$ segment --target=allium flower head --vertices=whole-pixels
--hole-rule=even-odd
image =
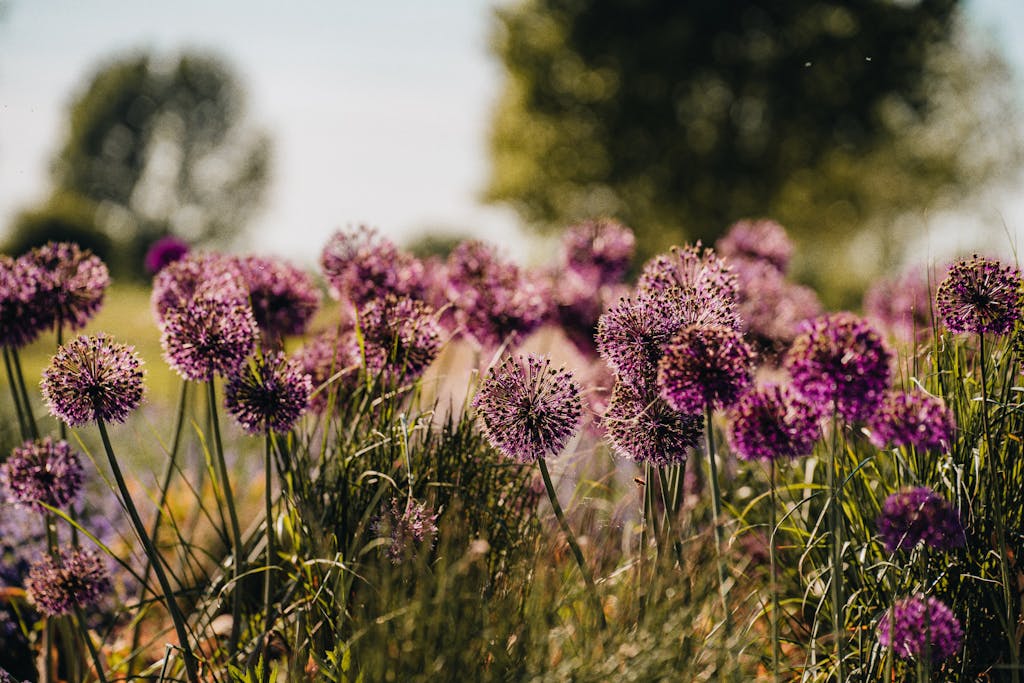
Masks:
[[[657,372],[658,363],[664,352],[665,347],[680,328],[681,316],[674,300],[659,301],[655,298],[641,295],[634,299],[624,298],[599,317],[596,338],[598,352],[613,371],[628,382],[639,383],[652,382]]]
[[[659,363],[657,381],[662,396],[670,406],[682,413],[701,414],[707,406],[730,407],[751,382],[754,358],[753,352],[743,339],[741,333],[730,327],[690,325],[673,337]]]
[[[865,315],[899,340],[905,342],[918,341],[928,337],[933,330],[932,302],[933,292],[924,274],[918,270],[910,270],[895,277],[881,278],[875,281],[865,294],[863,305]]]
[[[12,499],[27,506],[42,510],[41,502],[56,508],[63,508],[76,498],[82,486],[83,470],[79,458],[66,441],[54,441],[50,436],[39,440],[27,441],[13,450],[7,461],[0,466],[0,477],[10,494]]]
[[[37,300],[41,310],[39,317],[59,325],[65,325],[73,330],[81,330],[96,313],[102,304],[105,291],[110,282],[108,269],[101,259],[88,250],[81,249],[77,244],[64,242],[49,242],[43,246],[35,248],[22,257],[40,269],[42,276],[37,293]]]
[[[166,236],[155,241],[149,248],[144,258],[144,267],[149,274],[154,275],[161,271],[164,267],[185,257],[190,251],[189,245],[182,240],[172,236]]]
[[[161,324],[169,311],[181,308],[197,298],[213,298],[247,304],[249,293],[241,273],[237,259],[219,253],[191,253],[186,256],[166,266],[154,277],[151,302],[156,320]]]
[[[880,644],[891,648],[901,659],[919,658],[929,653],[932,662],[937,664],[954,655],[961,649],[963,633],[960,623],[950,608],[936,598],[917,595],[897,600],[891,609],[880,615],[877,632]]]
[[[801,324],[821,314],[822,306],[813,290],[789,281],[776,267],[764,261],[740,261],[733,262],[739,285],[737,304],[738,315],[742,323],[742,328],[758,346],[768,351],[780,351],[789,346],[799,333]]]
[[[361,225],[354,229],[335,232],[324,247],[321,256],[321,264],[324,274],[332,288],[332,295],[349,301],[357,308],[376,298],[390,294],[420,298],[423,293],[423,268],[418,259],[399,249],[390,241],[373,228]]]
[[[912,445],[921,449],[948,450],[952,442],[955,426],[955,418],[952,410],[947,407],[942,399],[922,392],[908,393],[891,391],[886,393],[881,409],[873,415],[869,422],[871,429],[871,441],[878,447]]]
[[[233,296],[225,297],[200,295],[180,306],[166,310],[161,328],[161,344],[166,362],[185,380],[209,382],[216,374],[231,376],[238,370],[255,348],[258,330],[252,309],[247,302]]]
[[[507,358],[498,367],[493,369],[482,383],[473,403],[483,423],[483,431],[489,442],[504,456],[522,463],[529,463],[546,456],[558,454],[578,429],[582,412],[582,404],[578,387],[570,370],[552,368],[550,359],[531,354],[524,356]]]
[[[310,378],[296,362],[288,360],[282,352],[271,352],[264,357],[254,359],[229,380],[225,389],[225,406],[247,433],[259,434],[271,431],[287,432],[308,408],[312,386]]]
[[[782,273],[787,271],[793,252],[793,245],[783,227],[777,222],[767,219],[758,220],[740,220],[733,224],[722,238],[716,243],[715,247],[718,253],[730,260],[745,260],[762,262],[770,265]]]
[[[48,616],[57,616],[98,602],[110,591],[111,586],[107,571],[99,557],[90,550],[76,550],[69,553],[61,552],[58,561],[47,556],[32,565],[25,587],[40,612]]]
[[[310,276],[299,269],[277,260],[254,257],[239,260],[239,269],[249,292],[249,298],[258,327],[270,340],[277,340],[289,335],[297,336],[303,334],[320,305],[321,295]]]
[[[329,394],[332,390],[331,385],[325,385],[330,381],[337,382],[335,386],[352,387],[362,362],[359,346],[354,331],[350,327],[340,331],[331,331],[322,333],[316,336],[296,351],[294,358],[302,372],[309,375],[314,393],[310,398],[310,409],[321,413],[327,406]]]
[[[736,276],[729,264],[715,254],[714,250],[702,248],[701,242],[685,247],[672,247],[669,253],[654,257],[644,267],[637,283],[639,293],[657,297],[672,289],[679,289],[693,297],[719,299],[731,305],[737,298],[738,285]]]
[[[793,343],[783,362],[792,377],[794,388],[811,402],[822,407],[823,413],[828,414],[834,411],[848,421],[862,420],[869,417],[876,411],[890,380],[891,372],[890,366],[891,354],[879,334],[864,320],[850,313],[842,312],[820,316],[807,324],[805,330]]]
[[[41,377],[41,394],[51,414],[71,426],[76,426],[97,420],[122,423],[140,403],[143,395],[143,374],[141,363],[132,346],[115,342],[108,336],[102,333],[95,336],[82,335],[60,347]]]
[[[880,536],[887,552],[893,553],[901,549],[910,550],[920,542],[937,549],[946,550],[964,545],[966,539],[958,512],[943,498],[926,486],[904,490],[890,495],[885,501],[877,521]]]
[[[681,413],[671,408],[653,389],[620,380],[616,384],[602,420],[609,441],[616,453],[639,463],[648,463],[658,467],[686,462],[689,449],[697,445],[702,435],[702,421],[700,417]]]
[[[431,308],[421,301],[404,297],[398,298],[392,294],[364,305],[359,315],[359,324],[364,338],[367,368],[372,373],[383,373],[392,378],[409,381],[419,377],[436,358],[441,346],[440,335],[441,331]]]
[[[432,547],[438,532],[436,523],[439,515],[426,504],[410,500],[406,503],[393,498],[389,506],[373,525],[373,530],[379,537],[388,537],[387,554],[392,563],[399,564],[407,560],[415,559],[424,545],[428,550]]]
[[[811,452],[820,433],[818,423],[819,417],[814,408],[787,385],[766,384],[744,393],[729,412],[729,427],[728,436],[730,444],[739,457],[746,460],[768,460],[805,455]]]
[[[635,252],[635,239],[633,231],[614,220],[606,219],[587,221],[571,226],[562,237],[563,256],[565,269],[576,273],[595,287],[619,282],[627,270]]]
[[[36,297],[44,279],[44,274],[40,268],[26,259],[13,259],[5,255],[0,255],[0,345],[8,347],[19,348],[28,344],[35,340],[41,332],[52,324],[52,319],[47,319],[48,309],[39,305]]]
[[[1003,334],[1011,330],[1014,324],[1021,316],[1020,297],[1022,284],[1020,271],[1015,267],[1003,264],[997,260],[976,255],[969,259],[959,261],[951,267],[947,276],[939,286],[936,297],[938,311],[950,331],[954,333],[986,333]]]

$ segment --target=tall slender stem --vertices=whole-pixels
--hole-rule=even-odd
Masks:
[[[113,475],[125,508],[140,539],[147,557],[153,568],[164,594],[164,598],[178,637],[188,678],[191,683],[200,683],[196,662],[190,646],[184,618],[176,602],[173,591],[160,558],[137,511],[116,458],[103,420],[98,418],[97,423],[101,438]]]
[[[840,479],[838,471],[839,463],[839,433],[842,427],[838,414],[834,413],[832,423],[833,434],[830,466],[828,470],[828,483],[830,494],[829,506],[831,549],[831,594],[833,606],[833,633],[837,662],[836,675],[837,683],[843,683],[844,677],[843,656],[844,644],[844,632],[842,550],[843,537],[842,528],[843,524]]]
[[[92,660],[95,671],[100,683],[106,683],[107,679],[103,671],[102,661],[98,651],[90,636],[87,623],[86,623],[84,611],[80,608],[77,608],[75,616],[83,638]]]
[[[598,596],[596,586],[592,576],[586,564],[581,550],[560,505],[544,458],[540,457],[538,461],[548,496],[553,509],[582,574],[602,629],[606,628],[606,623],[601,602]]]
[[[717,569],[721,600],[724,612],[724,627],[727,640],[731,633],[732,627],[731,614],[728,603],[727,572],[725,560],[722,549],[724,544],[724,536],[722,528],[722,511],[721,492],[717,470],[711,404],[706,404],[705,409],[705,429],[707,456],[710,470],[712,497],[713,528],[716,545]]]
[[[33,439],[39,439],[39,434],[38,427],[35,421],[20,361],[20,357],[17,349],[11,348],[10,353],[14,368],[14,373],[21,396],[29,433]]]
[[[17,381],[15,377],[11,359],[11,349],[5,346],[3,349],[4,364],[10,387],[11,394],[18,420],[21,437],[24,441],[31,438]]]
[[[271,576],[274,563],[274,538],[272,504],[272,434],[268,428],[265,438],[265,494],[264,498],[266,522],[266,564],[264,578],[263,592],[264,614],[266,621],[261,639],[264,646],[268,642],[271,628],[272,580]],[[270,677],[270,666],[265,646],[263,650],[261,680],[265,683],[269,683]]]
[[[769,542],[770,576],[770,585],[772,605],[771,612],[771,628],[772,648],[773,680],[778,683],[780,670],[779,623],[780,611],[776,546],[776,538],[777,526],[775,461],[773,457],[769,464],[770,482],[770,499],[769,522],[770,527]]]

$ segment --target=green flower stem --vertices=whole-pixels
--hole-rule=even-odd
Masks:
[[[833,606],[833,633],[835,650],[837,659],[836,668],[836,683],[844,683],[843,655],[843,641],[844,629],[843,608],[842,545],[842,522],[841,495],[838,472],[839,462],[838,458],[840,423],[838,414],[834,414],[832,422],[833,435],[831,453],[831,462],[828,471],[828,486],[830,494],[829,509],[831,548],[831,595]]]
[[[29,433],[33,439],[39,439],[39,434],[38,427],[34,418],[21,364],[18,350],[11,347],[10,352],[15,372],[15,376],[21,396]]]
[[[580,569],[598,617],[601,629],[605,629],[607,625],[594,580],[585,562],[582,552],[560,505],[544,458],[540,457],[538,461],[543,479],[550,502]]]
[[[771,458],[769,468],[770,483],[769,516],[770,533],[769,538],[770,582],[771,599],[772,603],[771,614],[772,664],[773,680],[778,683],[780,671],[780,654],[779,631],[780,604],[779,597],[777,556],[776,555],[777,509],[775,459]]]
[[[728,603],[727,570],[725,559],[722,550],[724,543],[722,524],[722,502],[721,491],[717,471],[711,407],[709,403],[705,408],[705,431],[707,455],[710,471],[712,498],[713,529],[716,545],[717,567],[721,600],[724,612],[724,631],[727,639],[731,635],[732,627],[732,618]]]
[[[272,572],[274,564],[274,558],[272,498],[272,434],[268,428],[265,438],[265,494],[264,498],[266,521],[266,564],[263,589],[264,614],[266,621],[261,639],[261,645],[265,645],[268,640],[272,626],[271,619],[272,609]],[[266,652],[263,652],[262,661],[261,682],[270,683],[270,664]]]
[[[139,515],[132,499],[115,455],[103,420],[97,417],[97,424],[103,445],[124,506],[143,545],[144,550],[163,591],[165,601],[179,641],[188,678],[191,683],[200,683],[196,661],[190,646],[184,618],[175,599],[174,594],[160,558]]]
[[[88,627],[85,618],[84,612],[81,608],[77,608],[75,616],[81,632],[82,637],[90,654],[96,674],[100,683],[107,683],[107,679],[104,673],[103,668],[102,661],[89,633]]]
[[[11,357],[11,349],[5,346],[3,350],[4,363],[12,398],[15,408],[19,424],[19,428],[22,439],[27,440],[31,438],[17,381],[15,378]]]

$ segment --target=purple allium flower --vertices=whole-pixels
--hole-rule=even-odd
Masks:
[[[57,616],[98,602],[112,588],[107,571],[99,557],[90,550],[76,550],[69,553],[61,552],[58,561],[47,556],[32,565],[25,587],[40,612],[48,616]]]
[[[173,236],[165,236],[155,241],[149,248],[144,258],[144,266],[147,272],[154,275],[170,264],[180,260],[190,252],[190,246],[182,240]]]
[[[578,387],[571,372],[563,368],[552,368],[550,358],[530,354],[525,356],[507,358],[496,368],[492,369],[481,385],[473,403],[483,423],[483,432],[492,446],[505,456],[522,463],[530,463],[542,457],[558,455],[578,429],[582,412],[582,404]]]
[[[83,483],[83,470],[79,458],[66,441],[54,441],[50,436],[39,440],[29,441],[14,449],[7,461],[0,466],[0,477],[13,499],[23,504],[42,511],[41,502],[56,508],[63,508],[77,497]]]
[[[817,296],[812,289],[788,281],[783,274],[772,265],[763,261],[741,261],[733,262],[739,285],[737,305],[742,327],[759,347],[769,351],[780,351],[789,346],[799,333],[801,324],[819,315],[822,309]]]
[[[333,296],[350,301],[357,308],[376,298],[389,294],[402,295],[418,298],[423,295],[423,266],[415,257],[399,249],[375,229],[361,224],[355,229],[335,232],[324,247],[321,256],[321,264],[324,274],[331,286]]]
[[[728,408],[751,382],[754,354],[736,329],[722,326],[689,326],[680,331],[669,344],[658,365],[657,383],[662,397],[673,409],[690,414],[701,414],[707,406]]]
[[[811,453],[820,432],[816,410],[787,385],[768,384],[746,391],[729,412],[729,442],[739,457],[746,460],[772,460],[784,457],[794,457]]]
[[[602,421],[609,441],[616,453],[639,463],[649,463],[656,466],[664,466],[685,462],[689,449],[698,444],[702,434],[702,421],[700,417],[681,413],[672,409],[657,393],[653,388],[649,389],[620,380],[615,386]]]
[[[225,390],[225,405],[229,413],[233,415],[246,432],[254,435],[270,431],[287,432],[308,408],[312,386],[310,378],[295,361],[289,360],[280,352],[271,352],[262,358],[258,357],[244,367],[228,381]]]
[[[938,663],[956,654],[962,645],[963,633],[960,623],[949,607],[936,598],[917,595],[897,600],[891,609],[880,615],[877,632],[880,644],[891,648],[902,659],[922,657],[929,653],[933,663]]]
[[[217,373],[230,377],[242,366],[255,347],[258,331],[252,309],[246,301],[235,297],[197,296],[185,304],[166,311],[161,328],[161,344],[166,362],[184,379],[194,381],[210,381]]]
[[[405,297],[397,298],[392,294],[364,305],[359,314],[359,324],[365,343],[366,364],[370,373],[384,373],[387,377],[409,382],[420,376],[438,355],[441,346],[439,325],[430,306],[421,301]]]
[[[565,270],[576,273],[594,287],[620,282],[628,268],[635,252],[635,238],[631,229],[611,219],[599,219],[586,221],[572,226],[565,232],[562,239],[563,257]]]
[[[88,250],[81,249],[77,244],[49,242],[43,246],[35,248],[21,257],[40,269],[42,276],[36,296],[41,310],[39,317],[51,324],[66,325],[73,330],[81,330],[96,313],[102,304],[105,291],[110,282],[108,269],[101,259]]]
[[[436,524],[439,514],[426,504],[410,500],[405,503],[393,498],[388,508],[376,520],[373,525],[373,531],[377,536],[390,538],[387,547],[387,555],[394,565],[416,558],[421,547],[425,545],[432,547],[438,532]]]
[[[947,276],[939,286],[936,297],[938,311],[950,331],[954,333],[986,333],[1003,334],[1009,331],[1022,314],[1019,300],[1021,293],[1021,273],[1016,267],[1005,265],[997,260],[974,255],[971,259],[959,261],[951,267]]]
[[[736,276],[729,264],[715,254],[714,250],[702,248],[701,242],[685,247],[672,247],[670,253],[657,256],[646,263],[637,282],[637,288],[640,293],[658,297],[673,289],[682,290],[685,296],[721,300],[731,308],[737,298],[738,286]],[[733,321],[723,321],[718,323],[728,325]]]
[[[256,257],[249,257],[239,260],[239,268],[248,290],[255,320],[261,331],[271,340],[278,340],[286,336],[303,334],[320,305],[321,295],[310,276],[301,270],[280,261]]]
[[[354,330],[346,328],[341,331],[330,331],[319,334],[297,350],[293,357],[304,373],[310,376],[312,388],[316,392],[310,398],[310,409],[320,413],[326,408],[331,387],[327,382],[337,382],[337,386],[352,388],[359,369],[362,365],[361,354]]]
[[[887,331],[900,341],[908,342],[919,341],[931,335],[933,327],[932,304],[933,291],[929,286],[927,279],[920,270],[910,270],[900,275],[889,278],[881,278],[875,281],[865,294],[863,305],[865,316]]]
[[[907,393],[891,391],[886,393],[882,407],[869,421],[872,443],[878,447],[912,445],[921,449],[948,450],[952,442],[955,426],[955,416],[942,399],[922,392]]]
[[[762,262],[770,265],[781,273],[785,273],[793,253],[793,245],[783,227],[777,222],[767,219],[758,220],[740,220],[733,224],[722,238],[716,243],[715,247],[718,253],[730,260],[744,260]]]
[[[249,294],[236,259],[222,254],[214,253],[190,253],[185,257],[166,266],[154,277],[151,302],[156,320],[162,324],[169,311],[181,308],[196,298],[207,297],[236,301],[247,304]]]
[[[784,365],[792,377],[794,388],[809,401],[821,407],[824,415],[834,411],[848,421],[862,420],[871,416],[877,409],[889,384],[891,354],[881,337],[869,323],[851,313],[841,312],[821,316],[806,324],[805,330],[793,343],[784,360]]]
[[[921,542],[940,550],[946,550],[964,545],[966,541],[959,514],[946,500],[927,487],[919,487],[904,490],[890,495],[885,501],[877,521],[880,536],[887,552],[893,553],[901,549],[909,550]]]
[[[59,348],[41,378],[41,394],[51,414],[73,427],[97,420],[122,423],[140,403],[143,395],[143,373],[140,360],[130,345],[116,343],[108,336],[102,333],[95,336],[82,335]]]
[[[19,348],[33,342],[42,331],[52,324],[52,319],[47,320],[45,306],[42,311],[37,302],[37,294],[44,280],[44,273],[35,265],[25,259],[13,259],[5,255],[0,255],[0,346]]]

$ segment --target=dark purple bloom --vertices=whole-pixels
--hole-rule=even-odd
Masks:
[[[898,276],[889,278],[881,278],[875,281],[865,294],[863,306],[865,315],[897,339],[906,342],[919,341],[931,335],[933,329],[932,298],[934,293],[923,273],[918,270],[910,270]]]
[[[285,336],[303,334],[320,305],[321,295],[310,276],[304,272],[280,261],[255,257],[250,257],[239,260],[239,268],[249,292],[250,301],[257,325],[270,340],[278,340]]]
[[[938,310],[948,329],[954,333],[986,333],[1003,334],[1011,330],[1014,324],[1021,316],[1020,296],[1021,292],[1021,273],[1016,267],[1005,265],[997,260],[974,255],[971,259],[959,261],[951,267],[947,276],[939,286],[936,297]]]
[[[700,417],[681,413],[672,409],[653,389],[645,389],[640,385],[619,381],[615,386],[602,421],[609,441],[616,453],[639,463],[649,463],[656,466],[678,464],[686,461],[689,449],[697,445],[702,435],[702,421]]]
[[[40,268],[25,259],[14,259],[0,254],[0,345],[17,348],[27,345],[36,339],[41,332],[52,324],[52,319],[46,319],[47,310],[42,310],[37,301],[37,293],[42,285],[44,276]]]
[[[40,612],[48,616],[57,616],[98,602],[112,589],[107,571],[99,557],[89,550],[76,550],[69,553],[61,552],[58,561],[47,556],[32,565],[25,587]]]
[[[660,301],[651,297],[639,296],[634,299],[624,298],[600,316],[595,336],[598,352],[613,371],[627,382],[646,383],[653,381],[665,347],[680,328],[680,315],[674,300]]]
[[[440,328],[430,306],[420,301],[406,297],[398,298],[393,295],[388,295],[382,299],[372,301],[362,308],[359,315],[359,324],[364,340],[367,369],[372,373],[384,373],[387,377],[409,382],[422,374],[437,356],[441,347]]]
[[[966,539],[958,512],[943,498],[927,487],[919,487],[904,490],[890,495],[885,501],[877,521],[880,536],[887,552],[892,553],[902,549],[909,550],[921,542],[940,550],[946,550],[964,545]]]
[[[90,251],[81,249],[77,244],[49,242],[43,246],[35,248],[21,258],[30,262],[39,269],[42,275],[36,295],[40,319],[75,330],[82,329],[96,313],[102,304],[105,291],[111,282],[106,264]]]
[[[658,298],[673,290],[681,290],[675,296],[692,297],[699,299],[720,300],[731,310],[737,297],[738,287],[736,276],[730,265],[716,255],[713,249],[705,249],[698,243],[682,248],[673,246],[669,253],[654,257],[645,265],[637,283],[639,293]],[[733,319],[715,321],[726,326],[735,324],[735,312],[731,311]]]
[[[963,633],[960,623],[950,608],[936,598],[917,595],[897,600],[893,607],[880,616],[877,631],[880,644],[891,648],[902,659],[915,658],[930,655],[931,661],[937,664],[959,652],[963,639]]]
[[[357,308],[376,298],[390,294],[420,298],[423,293],[423,266],[415,257],[399,249],[388,239],[380,235],[378,231],[365,225],[361,225],[354,229],[335,232],[324,247],[321,256],[321,264],[324,274],[331,286],[332,295],[350,302]]]
[[[41,394],[51,414],[71,426],[76,426],[97,420],[122,423],[140,403],[143,395],[143,374],[141,362],[130,345],[116,343],[108,336],[102,333],[95,336],[82,335],[60,347],[42,376]]]
[[[225,406],[247,433],[259,434],[271,431],[287,432],[308,408],[312,386],[310,378],[295,361],[290,361],[280,352],[271,352],[264,357],[255,359],[240,370],[227,384],[225,390]]]
[[[952,442],[955,426],[955,418],[952,410],[947,407],[942,399],[922,392],[905,393],[901,392],[887,392],[882,407],[869,421],[871,429],[871,441],[878,447],[912,445],[921,449],[948,450]]]
[[[489,442],[504,456],[522,463],[528,463],[549,455],[557,455],[577,431],[582,413],[582,406],[579,389],[570,370],[552,368],[550,358],[532,355],[506,358],[501,365],[493,369],[482,383],[473,403],[483,423],[483,431]]]
[[[729,412],[729,442],[739,457],[746,460],[771,460],[810,454],[820,434],[817,411],[788,386],[767,384],[745,392]]]
[[[7,461],[0,466],[0,477],[14,500],[42,511],[41,502],[56,508],[63,508],[77,497],[83,483],[83,469],[78,456],[66,441],[54,441],[50,436],[39,440],[26,442],[13,450]]]
[[[151,301],[157,322],[162,324],[168,312],[185,306],[196,298],[215,298],[247,304],[249,293],[240,271],[238,261],[231,257],[216,253],[192,253],[160,270],[154,279]]]
[[[182,378],[193,381],[210,381],[217,373],[229,377],[239,369],[255,348],[258,330],[252,310],[246,301],[235,297],[197,296],[184,305],[166,310],[161,328],[161,343],[166,361]]]
[[[788,347],[800,332],[801,324],[819,315],[822,309],[817,296],[811,289],[786,280],[784,274],[765,261],[740,261],[733,262],[739,285],[737,304],[739,317],[742,322],[742,328],[759,348],[769,351],[780,351]]]
[[[891,354],[879,334],[867,322],[851,313],[842,312],[821,316],[808,323],[804,332],[794,341],[783,362],[792,377],[794,388],[809,401],[821,407],[824,415],[834,412],[849,421],[863,420],[871,416],[877,409],[889,384]]]
[[[632,230],[612,219],[600,219],[587,221],[571,226],[562,237],[563,257],[565,270],[576,273],[594,288],[619,282],[628,268],[635,250],[635,238]]]
[[[171,236],[166,236],[155,241],[149,248],[144,258],[144,266],[147,272],[154,275],[170,264],[184,258],[190,251],[189,245],[181,239]]]
[[[716,243],[715,247],[718,253],[730,260],[743,260],[763,262],[782,273],[786,271],[793,253],[793,245],[783,227],[777,222],[767,219],[758,220],[740,220],[733,224],[722,238]]]
[[[709,406],[725,408],[731,406],[751,382],[754,357],[753,352],[743,339],[741,333],[730,327],[718,326],[688,326],[673,337],[659,363],[657,381],[661,395],[673,409],[690,414],[700,414]]]
[[[326,408],[332,387],[339,386],[350,388],[354,386],[358,371],[362,364],[361,354],[354,330],[350,328],[346,328],[341,331],[331,331],[319,334],[304,345],[295,353],[294,358],[304,373],[310,376],[312,386],[315,393],[310,397],[310,408],[320,413]]]
[[[389,506],[373,525],[373,530],[378,536],[388,538],[387,555],[393,564],[397,564],[416,558],[421,547],[425,545],[432,547],[438,532],[436,523],[439,515],[426,504],[409,500],[404,503],[396,499],[392,499]]]

